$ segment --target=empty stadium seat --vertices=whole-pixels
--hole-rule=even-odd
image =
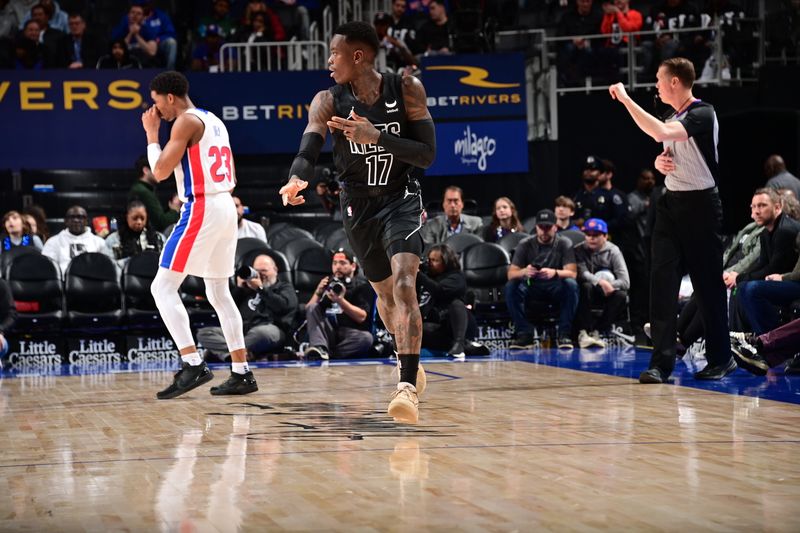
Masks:
[[[67,267],[65,275],[65,301],[69,326],[80,328],[107,327],[119,324],[123,316],[122,295],[119,272],[113,259],[103,253],[87,252],[74,257]]]
[[[179,290],[180,297],[186,307],[191,323],[193,328],[218,325],[218,321],[216,312],[209,302],[207,298],[204,280],[198,276],[188,275],[184,280]]]
[[[456,254],[460,254],[473,245],[484,242],[482,238],[478,235],[470,233],[460,233],[449,236],[445,241],[446,244],[456,252]]]
[[[293,281],[295,289],[298,293],[299,303],[304,304],[310,297],[323,277],[331,275],[331,257],[329,251],[320,246],[305,248],[298,256],[293,267]]]
[[[161,327],[161,319],[151,292],[151,285],[159,267],[159,254],[152,252],[144,252],[130,258],[123,268],[122,283],[126,321],[131,327]]]
[[[506,235],[501,238],[498,243],[502,248],[508,252],[509,256],[513,258],[514,251],[520,242],[531,236],[530,234],[523,232],[514,232]]]
[[[294,270],[296,262],[302,252],[307,249],[312,248],[317,248],[321,250],[325,250],[329,258],[329,269],[330,267],[330,255],[323,245],[311,238],[298,238],[286,244],[286,245],[282,251],[285,255],[291,269]]]
[[[272,248],[279,250],[284,251],[286,245],[291,242],[298,239],[303,238],[314,240],[313,235],[308,231],[291,225],[287,225],[278,232],[268,235],[268,240]]]
[[[466,278],[468,288],[473,291],[478,302],[497,301],[503,293],[503,289],[507,281],[507,273],[510,262],[509,255],[502,247],[494,243],[479,242],[471,246],[464,251],[461,261]]]
[[[336,250],[340,248],[349,248],[349,242],[345,232],[344,227],[340,227],[329,235],[324,242],[325,248],[332,250]]]
[[[40,250],[34,246],[17,246],[19,247],[14,247],[9,250],[0,253],[0,277],[5,278],[7,274],[7,269],[13,260],[21,255],[34,253],[35,254],[41,254]]]
[[[568,238],[572,243],[574,247],[581,243],[585,241],[585,236],[583,232],[576,230],[565,230],[558,232],[558,235]]]
[[[338,221],[325,221],[317,224],[312,233],[315,239],[319,242],[324,244],[326,238],[332,233],[338,229],[343,227],[342,222]]]
[[[38,253],[25,253],[15,256],[9,263],[6,270],[6,276],[18,313],[18,318],[14,327],[14,331],[25,333],[43,330],[52,331],[60,326],[64,318],[63,291],[60,269],[51,259]]]

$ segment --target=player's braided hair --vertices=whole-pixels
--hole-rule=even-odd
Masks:
[[[178,97],[184,97],[188,94],[189,84],[187,78],[181,73],[174,71],[167,71],[159,74],[154,77],[150,84],[150,90],[162,95],[172,94]]]
[[[334,34],[344,36],[347,43],[351,44],[355,42],[365,45],[370,48],[373,53],[377,55],[380,45],[376,32],[373,26],[365,22],[359,21],[355,21],[342,24],[335,29]]]

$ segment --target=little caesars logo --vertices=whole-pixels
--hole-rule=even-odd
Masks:
[[[104,366],[120,364],[122,362],[121,358],[121,354],[117,352],[116,343],[108,339],[97,340],[79,339],[76,348],[71,350],[68,355],[69,363],[73,365],[100,365]]]
[[[477,163],[478,169],[483,172],[487,170],[487,158],[495,153],[497,144],[495,139],[487,136],[480,137],[476,134],[472,132],[469,124],[463,132],[463,138],[459,139],[454,142],[454,153],[461,156],[461,163],[471,165]]]
[[[135,345],[129,340],[128,361],[131,363],[143,364],[148,363],[167,363],[171,364],[178,356],[178,351],[175,347],[174,343],[171,339],[163,337],[135,337]]]
[[[57,350],[56,344],[48,341],[33,341],[19,340],[19,352],[13,352],[9,354],[9,362],[10,366],[18,369],[33,368],[48,368],[59,367],[62,363],[62,356]]]

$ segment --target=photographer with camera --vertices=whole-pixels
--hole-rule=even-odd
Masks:
[[[329,359],[331,353],[339,357],[366,355],[373,344],[373,337],[369,329],[369,313],[374,296],[370,285],[362,278],[356,277],[356,265],[352,253],[341,248],[332,255],[332,276],[327,276],[322,279],[306,305],[305,309],[309,339],[309,346],[304,353],[305,358],[314,358]]]
[[[489,351],[481,344],[466,341],[467,336],[474,337],[477,331],[477,326],[474,318],[464,303],[467,289],[466,277],[461,269],[457,255],[451,247],[445,244],[436,244],[429,250],[426,259],[417,275],[417,290],[423,322],[422,347],[441,350],[448,349],[447,354],[455,358],[463,358],[468,353],[472,355],[489,355]]]
[[[249,354],[261,354],[273,352],[283,347],[291,328],[293,319],[298,306],[297,296],[291,283],[278,279],[278,270],[274,261],[270,256],[263,254],[254,258],[252,267],[245,264],[236,271],[236,286],[231,292],[243,319],[245,346]],[[223,359],[228,349],[221,327],[205,327],[197,331],[197,338],[206,350],[211,354]]]
[[[341,211],[339,208],[339,196],[341,189],[340,184],[332,173],[329,168],[323,168],[321,174],[320,178],[315,187],[315,191],[319,201],[324,210],[332,216],[334,220],[341,220]]]

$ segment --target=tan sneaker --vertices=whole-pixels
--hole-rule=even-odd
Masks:
[[[600,348],[605,348],[606,344],[598,335],[594,334],[590,334],[585,330],[580,330],[578,338],[578,343],[581,348],[591,348],[595,347]]]
[[[415,387],[409,383],[401,382],[397,386],[397,390],[393,393],[392,398],[388,407],[388,413],[396,422],[416,424],[418,420],[418,400],[417,391]]]

